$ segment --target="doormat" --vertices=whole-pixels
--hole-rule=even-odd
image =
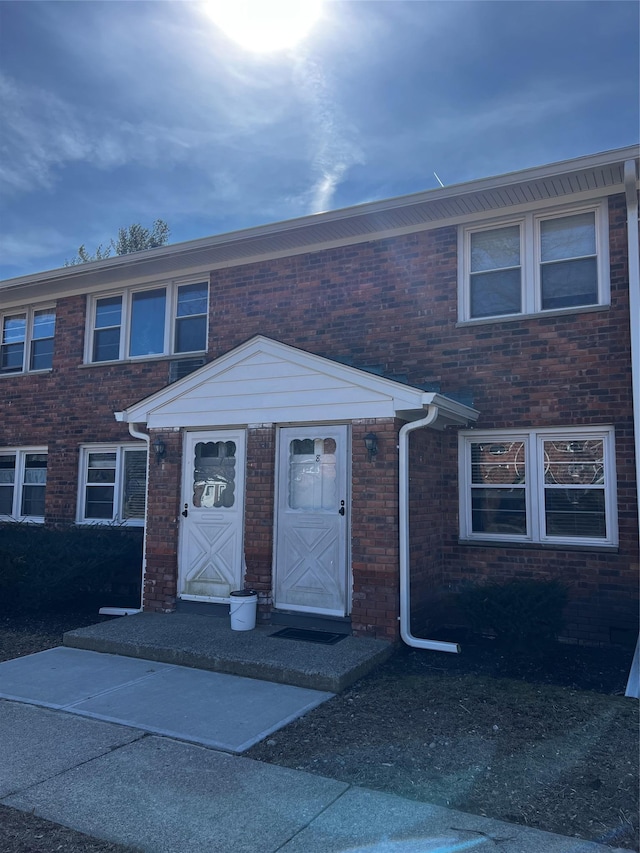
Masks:
[[[333,645],[344,639],[348,635],[317,630],[297,628],[288,627],[268,636],[329,645]]]

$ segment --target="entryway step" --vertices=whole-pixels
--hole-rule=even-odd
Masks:
[[[171,614],[143,613],[122,617],[65,633],[63,640],[65,646],[152,660],[332,692],[340,692],[368,673],[390,656],[394,646],[386,641],[348,636],[333,646],[274,637],[279,628],[275,626],[259,626],[249,631],[232,631],[229,620],[176,612]]]

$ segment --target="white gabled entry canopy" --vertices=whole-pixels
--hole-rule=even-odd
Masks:
[[[398,417],[408,422],[423,417],[428,406],[437,406],[438,416],[432,426],[441,429],[450,424],[465,425],[476,420],[479,414],[475,409],[435,392],[429,392],[318,356],[262,336],[256,336],[212,362],[115,415],[118,421],[145,424],[150,428],[195,428],[263,423],[314,423],[322,421],[347,421],[366,418]]]

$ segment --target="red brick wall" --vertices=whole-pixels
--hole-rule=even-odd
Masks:
[[[246,565],[245,585],[258,591],[259,599],[258,618],[262,621],[266,620],[271,609],[272,599],[272,566],[274,519],[275,457],[275,425],[251,426],[248,431],[245,512],[245,536],[244,549]]]
[[[438,383],[443,393],[465,394],[481,412],[478,428],[563,426],[616,423],[621,544],[618,553],[477,547],[457,543],[457,462],[454,433],[443,442],[441,499],[429,491],[432,469],[413,476],[419,524],[411,544],[417,570],[428,584],[441,575],[430,556],[441,538],[443,585],[453,585],[463,577],[502,576],[515,572],[552,573],[575,578],[572,630],[583,639],[601,637],[619,621],[630,625],[632,617],[619,612],[637,593],[637,524],[633,454],[625,212],[623,195],[610,199],[612,307],[589,312],[457,326],[457,230],[453,227],[217,271],[212,276],[209,359],[216,357],[258,333],[321,355],[349,361],[357,367],[378,366],[387,374],[400,374],[413,384]],[[82,367],[85,298],[59,299],[53,371],[46,375],[1,377],[3,417],[1,445],[49,444],[50,450],[46,512],[50,520],[75,519],[78,445],[89,442],[130,440],[126,426],[115,421],[112,414],[167,384],[167,360]],[[363,633],[389,632],[388,617],[397,601],[394,507],[382,506],[365,469],[376,472],[390,489],[398,467],[390,443],[369,466],[361,439],[369,425],[354,426],[353,497],[354,628]],[[266,595],[266,573],[270,542],[267,517],[249,491],[264,495],[269,485],[269,455],[267,436],[249,436],[257,467],[248,473],[248,522],[258,537],[247,554],[248,580]],[[175,512],[168,491],[158,516],[169,525],[163,540],[150,542],[158,569],[153,589],[160,607],[172,596],[168,575],[175,571],[175,535],[169,531]],[[419,529],[426,531],[423,545],[416,541]],[[166,485],[178,492],[175,478]]]

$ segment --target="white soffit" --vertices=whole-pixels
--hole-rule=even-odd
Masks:
[[[427,405],[437,405],[441,416],[437,429],[453,423],[463,425],[477,419],[478,413],[473,409],[448,398],[369,373],[261,336],[257,336],[179,381],[115,415],[118,420],[147,424],[149,428],[203,428],[259,423],[313,423],[323,421],[346,421],[365,418],[398,417],[408,421],[423,416]]]

